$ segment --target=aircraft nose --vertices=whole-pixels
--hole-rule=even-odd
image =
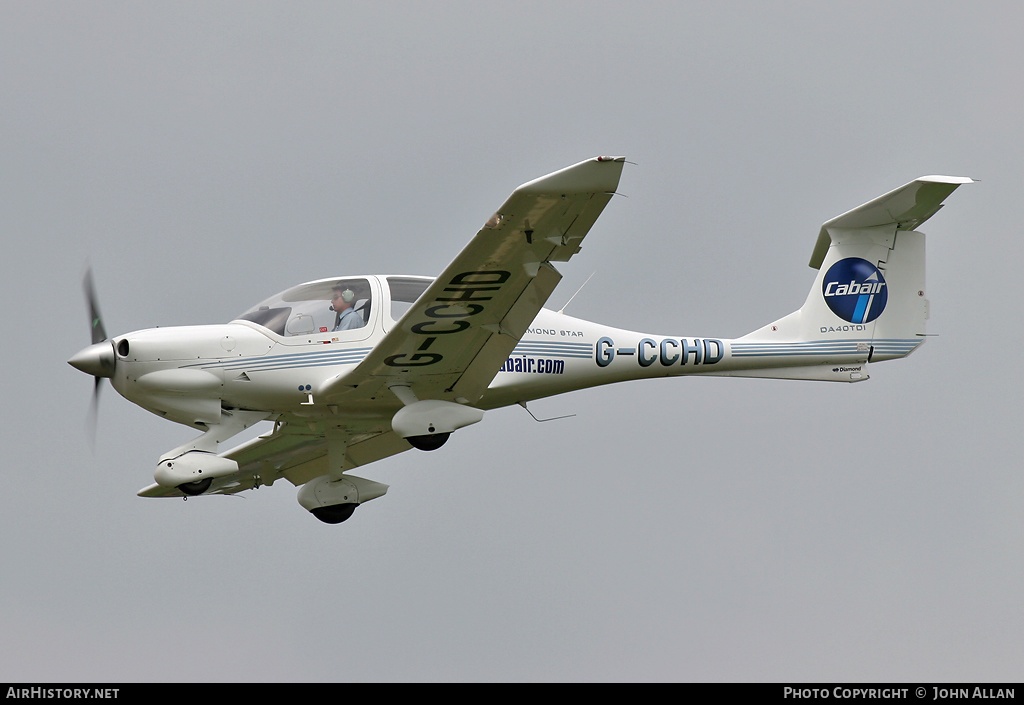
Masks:
[[[68,364],[83,372],[98,378],[103,377],[109,378],[114,376],[115,358],[113,344],[110,340],[88,346],[77,353],[68,360]]]

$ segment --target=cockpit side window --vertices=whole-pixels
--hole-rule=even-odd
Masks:
[[[362,285],[352,280],[341,280],[331,288],[331,305],[327,308],[334,313],[334,319],[330,326],[330,330],[337,332],[356,329],[364,327],[369,320],[371,300],[368,286]]]
[[[389,285],[391,301],[391,309],[390,313],[392,321],[398,321],[433,281],[432,279],[419,277],[389,277],[387,281]]]

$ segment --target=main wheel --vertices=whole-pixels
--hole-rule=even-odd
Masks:
[[[406,440],[415,448],[426,451],[436,450],[445,444],[451,433],[438,433],[434,434],[407,437]]]
[[[200,495],[207,491],[212,483],[212,477],[208,477],[204,479],[182,484],[178,486],[178,489],[188,496],[195,496]]]
[[[343,522],[350,518],[358,505],[354,503],[346,503],[315,508],[309,511],[317,518],[323,522],[330,524],[338,524]]]

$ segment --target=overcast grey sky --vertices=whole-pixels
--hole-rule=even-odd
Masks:
[[[1019,452],[1021,393],[1019,283],[1024,11],[1013,2],[515,2],[33,2],[0,3],[0,216],[8,341],[3,347],[0,681],[772,680],[995,681],[1019,679],[1024,658],[1024,486]],[[233,498],[139,499],[161,453],[195,435],[103,390],[95,454],[84,431],[92,381],[64,362],[89,341],[80,277],[91,262],[108,331],[228,320],[261,299],[301,281],[347,273],[437,274],[518,184],[600,153],[629,158],[619,189],[551,299],[556,309],[593,273],[567,313],[635,330],[691,336],[737,337],[800,307],[814,276],[807,262],[822,222],[921,175],[939,173],[982,179],[957,190],[927,226],[932,339],[909,359],[872,366],[870,382],[853,385],[729,379],[663,379],[583,391],[534,404],[537,415],[576,414],[575,418],[537,425],[520,408],[494,411],[435,453],[406,452],[360,473],[392,488],[341,526],[322,525],[303,510],[287,482]]]

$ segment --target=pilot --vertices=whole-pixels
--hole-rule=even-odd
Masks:
[[[333,330],[338,331],[350,330],[363,327],[365,324],[360,313],[351,307],[355,299],[355,295],[352,290],[340,284],[332,289],[333,293],[331,310],[336,311],[336,324]]]

